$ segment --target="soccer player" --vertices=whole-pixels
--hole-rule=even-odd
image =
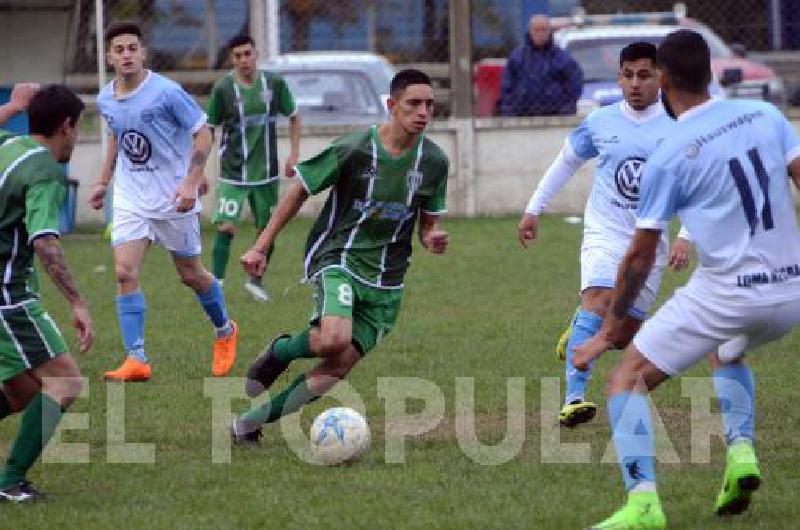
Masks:
[[[0,120],[4,121],[17,112],[28,108],[30,135],[16,136],[0,130],[0,267],[5,271],[0,288],[0,385],[0,420],[16,412],[24,411],[17,435],[0,476],[0,502],[22,503],[37,500],[41,494],[25,477],[54,433],[64,411],[72,404],[82,389],[81,373],[54,321],[42,307],[37,295],[28,289],[27,280],[32,269],[33,255],[37,255],[43,269],[69,303],[81,353],[87,351],[93,341],[93,328],[87,305],[76,286],[59,241],[59,213],[66,191],[66,181],[58,163],[69,162],[77,135],[77,123],[84,107],[79,98],[63,85],[51,85],[32,93],[38,87],[22,86],[15,89],[11,102],[0,108]]]
[[[783,336],[800,321],[800,236],[787,176],[800,185],[800,140],[791,124],[770,104],[758,101],[710,99],[707,86],[711,78],[709,47],[698,33],[682,29],[667,36],[657,51],[662,93],[679,123],[647,163],[641,182],[636,232],[620,267],[611,307],[598,334],[577,349],[573,362],[581,370],[624,335],[624,319],[651,271],[661,236],[676,214],[692,235],[700,262],[686,286],[680,289],[640,328],[613,373],[609,387],[609,418],[620,467],[629,495],[624,507],[593,528],[636,529],[666,528],[666,522],[656,490],[653,427],[646,395],[664,381],[683,371],[730,339],[740,340],[748,351]],[[718,514],[736,514],[746,509],[761,480],[754,448],[754,419],[750,410],[721,410],[728,444],[727,463],[722,486],[714,508]],[[754,400],[754,380],[729,381]]]
[[[220,79],[213,88],[207,106],[209,124],[222,127],[222,138],[220,146],[220,180],[213,222],[217,227],[212,254],[214,276],[223,281],[230,255],[231,242],[236,232],[236,224],[247,200],[259,233],[265,227],[277,202],[279,171],[275,123],[278,112],[289,118],[290,151],[285,164],[285,176],[291,177],[298,160],[300,137],[300,119],[292,96],[284,80],[280,75],[257,69],[258,53],[250,36],[241,35],[232,38],[228,44],[233,70]],[[257,301],[266,301],[270,299],[260,276],[251,276],[244,286]],[[271,255],[273,246],[267,251]]]
[[[667,116],[658,97],[659,86],[655,45],[645,42],[635,42],[622,49],[619,58],[619,82],[624,98],[619,104],[606,106],[590,114],[567,139],[563,148],[540,182],[518,225],[519,242],[525,247],[538,236],[539,215],[551,199],[588,159],[598,159],[590,196],[585,209],[584,235],[581,250],[581,303],[574,317],[566,344],[566,384],[565,401],[560,413],[560,423],[569,428],[591,420],[596,412],[596,404],[584,399],[591,371],[577,371],[572,364],[574,349],[595,334],[599,330],[608,309],[617,268],[632,237],[635,226],[635,212],[639,195],[639,179],[645,163],[658,144],[664,140],[674,126],[674,121]],[[656,264],[641,294],[624,320],[631,336],[641,324],[655,300],[667,260],[667,237],[665,233],[659,243]],[[684,267],[689,235],[682,231],[676,241],[672,261],[676,268]]]
[[[309,196],[330,189],[329,197],[307,240],[304,277],[315,284],[315,313],[308,327],[292,336],[280,335],[260,354],[247,372],[246,392],[254,398],[272,384],[294,359],[319,357],[317,366],[297,379],[263,406],[255,407],[234,421],[231,432],[236,443],[258,443],[262,424],[273,422],[320,396],[348,374],[355,364],[392,330],[403,298],[403,279],[409,264],[414,226],[420,219],[419,238],[424,248],[438,255],[446,251],[448,234],[440,228],[439,216],[445,212],[448,160],[440,148],[422,133],[431,119],[434,100],[430,78],[416,69],[401,70],[390,83],[389,122],[340,137],[323,151],[295,168],[299,182],[293,183],[255,245],[240,258],[248,273],[259,273],[267,266],[267,251],[280,231]]]
[[[112,133],[99,180],[91,191],[90,204],[97,209],[102,208],[105,194],[113,174],[116,178],[113,201],[112,237],[117,287],[117,311],[126,357],[121,367],[105,374],[107,381],[148,381],[153,373],[144,347],[145,299],[139,287],[140,268],[150,243],[157,242],[169,251],[181,281],[195,291],[199,301],[215,328],[213,375],[223,376],[229,373],[236,359],[237,325],[228,318],[222,290],[217,280],[203,268],[200,260],[201,246],[198,188],[204,178],[203,169],[212,141],[205,114],[188,94],[176,83],[144,68],[146,54],[139,25],[125,22],[112,25],[106,33],[108,63],[114,68],[115,77],[99,94],[97,104]]]

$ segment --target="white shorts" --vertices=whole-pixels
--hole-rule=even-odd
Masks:
[[[729,360],[763,344],[780,338],[800,322],[800,299],[769,304],[767,299],[757,304],[748,304],[730,296],[720,296],[704,285],[702,280],[693,276],[686,286],[677,290],[671,299],[664,304],[651,319],[647,320],[633,339],[633,343],[644,356],[666,374],[675,375],[691,366],[703,358],[710,352],[719,351],[721,356]]]
[[[581,280],[580,293],[591,287],[602,287],[611,288],[615,286],[619,266],[623,258],[622,254],[611,251],[605,246],[593,244],[584,244],[581,249]],[[646,281],[638,297],[635,301],[630,311],[630,315],[640,320],[644,320],[650,308],[654,305],[661,282],[664,268],[663,264],[656,263]]]
[[[201,239],[198,214],[191,214],[180,217],[164,219],[148,218],[126,210],[115,208],[113,209],[112,247],[129,241],[147,239],[159,244],[178,257],[192,257],[201,255]]]

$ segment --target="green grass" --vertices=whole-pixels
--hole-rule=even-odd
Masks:
[[[89,414],[90,429],[65,432],[63,439],[91,445],[89,464],[37,464],[30,478],[52,496],[52,501],[32,506],[0,506],[0,528],[145,528],[172,529],[241,528],[539,528],[544,529],[583,528],[609,515],[624,499],[617,465],[600,461],[609,439],[604,406],[592,423],[561,435],[562,443],[591,443],[590,464],[555,464],[542,462],[541,378],[561,376],[564,366],[556,360],[553,345],[577,303],[579,228],[552,216],[543,220],[540,243],[523,253],[516,241],[516,219],[446,220],[452,241],[449,254],[437,258],[417,249],[408,278],[403,310],[393,334],[356,368],[349,381],[363,398],[374,438],[369,455],[351,467],[323,468],[301,462],[285,444],[276,425],[268,428],[261,449],[233,448],[231,464],[211,463],[211,402],[203,393],[204,378],[210,375],[211,330],[192,293],[178,283],[166,252],[154,247],[141,277],[148,301],[147,344],[155,368],[152,382],[125,386],[126,441],[155,444],[156,464],[115,464],[106,462],[107,390],[101,375],[122,360],[114,306],[113,262],[107,243],[94,233],[81,233],[64,239],[71,267],[91,305],[98,339],[90,353],[76,356],[89,383],[89,397],[78,401],[72,411]],[[659,488],[671,528],[782,529],[796,527],[800,508],[792,499],[800,485],[797,458],[796,354],[800,349],[800,335],[796,333],[762,350],[753,363],[758,383],[758,445],[765,481],[749,512],[738,518],[721,521],[710,514],[722,471],[724,448],[719,438],[713,439],[710,463],[691,463],[689,405],[678,381],[667,382],[654,398],[681,463],[659,465]],[[240,286],[245,276],[234,263],[225,286],[229,310],[241,325],[240,359],[233,374],[242,377],[251,358],[276,333],[301,329],[311,308],[309,288],[297,284],[308,221],[297,220],[282,235],[268,279],[276,301],[262,306],[252,301]],[[446,422],[429,433],[408,439],[404,465],[384,462],[386,406],[377,391],[379,377],[421,377],[438,385],[446,401]],[[456,377],[474,377],[478,438],[496,444],[505,434],[507,377],[525,377],[525,435],[522,449],[509,462],[494,466],[477,465],[462,452],[454,433]],[[66,308],[48,281],[43,281],[45,303],[74,345]],[[612,353],[600,363],[589,394],[603,405],[602,386],[618,354]],[[15,417],[0,423],[0,454],[4,454],[19,422]],[[234,256],[239,256],[254,235],[247,229],[234,242]],[[304,424],[334,401],[325,399],[303,412]],[[671,274],[666,278],[662,299],[688,276]],[[310,363],[300,361],[276,385],[282,386]],[[409,412],[421,410],[421,400],[408,400]],[[708,375],[705,363],[687,375]],[[237,412],[249,405],[242,399],[233,402]],[[210,232],[206,232],[206,257],[210,255]]]

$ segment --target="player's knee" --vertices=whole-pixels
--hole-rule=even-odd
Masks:
[[[128,264],[120,263],[115,265],[115,274],[117,283],[121,285],[127,285],[136,284],[138,281],[138,273],[136,269]]]
[[[320,339],[320,354],[324,357],[332,357],[344,354],[350,345],[351,339],[350,334],[339,330],[333,330],[321,334]]]
[[[82,377],[73,375],[66,375],[59,377],[49,377],[43,381],[42,391],[55,400],[65,409],[69,407],[81,393],[84,384]]]
[[[180,268],[178,272],[180,280],[183,284],[197,291],[201,286],[202,280],[202,274],[198,271],[188,268]]]
[[[236,234],[236,227],[234,224],[230,223],[223,223],[218,226],[218,232],[224,233],[233,236]]]

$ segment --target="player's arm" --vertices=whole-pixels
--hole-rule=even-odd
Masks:
[[[661,236],[661,230],[637,228],[630,245],[620,265],[610,305],[610,310],[604,319],[600,331],[591,339],[577,348],[573,363],[576,368],[583,370],[587,369],[590,362],[608,349],[624,344],[630,339],[629,332],[625,326],[626,318],[648,277],[655,261],[657,249]]]
[[[92,208],[99,209],[103,208],[106,191],[113,178],[117,159],[117,151],[118,147],[115,135],[113,133],[108,135],[108,143],[105,155],[102,163],[100,176],[97,182],[94,184],[90,193],[89,202]]]
[[[268,249],[272,246],[278,235],[285,226],[298,212],[309,196],[308,192],[301,182],[294,181],[279,202],[267,225],[261,233],[254,244],[241,258],[241,263],[250,275],[261,276],[266,268]]]
[[[39,90],[39,85],[35,83],[19,83],[14,85],[8,102],[0,107],[0,126],[4,125],[5,123],[17,114],[25,111],[33,96]]]
[[[440,221],[440,215],[431,214],[420,210],[419,239],[423,247],[435,254],[443,254],[446,250],[449,238],[449,234],[441,228]]]
[[[205,166],[208,156],[213,145],[213,137],[208,125],[204,124],[193,134],[193,144],[189,167],[186,177],[182,181],[176,193],[176,210],[179,212],[187,212],[192,210],[195,206],[198,190],[205,180],[204,171]]]
[[[788,169],[791,177],[794,183],[798,190],[800,190],[800,156],[792,160],[789,165]]]
[[[289,117],[289,126],[290,152],[286,161],[285,173],[286,177],[292,177],[294,174],[294,169],[299,159],[299,154],[301,131],[301,120],[299,114],[296,113]]]
[[[527,206],[525,211],[518,224],[518,238],[523,248],[527,248],[529,242],[535,240],[538,234],[539,215],[549,202],[574,175],[586,160],[578,156],[573,149],[568,140],[546,172],[538,185]]]
[[[25,195],[25,225],[30,236],[29,240],[44,270],[69,303],[73,315],[74,325],[78,331],[80,351],[86,351],[91,345],[93,335],[92,324],[87,305],[77,288],[66,262],[63,250],[58,239],[58,222],[60,206],[63,200],[64,188],[59,180],[60,176],[54,174],[54,178],[35,183],[28,188]]]

